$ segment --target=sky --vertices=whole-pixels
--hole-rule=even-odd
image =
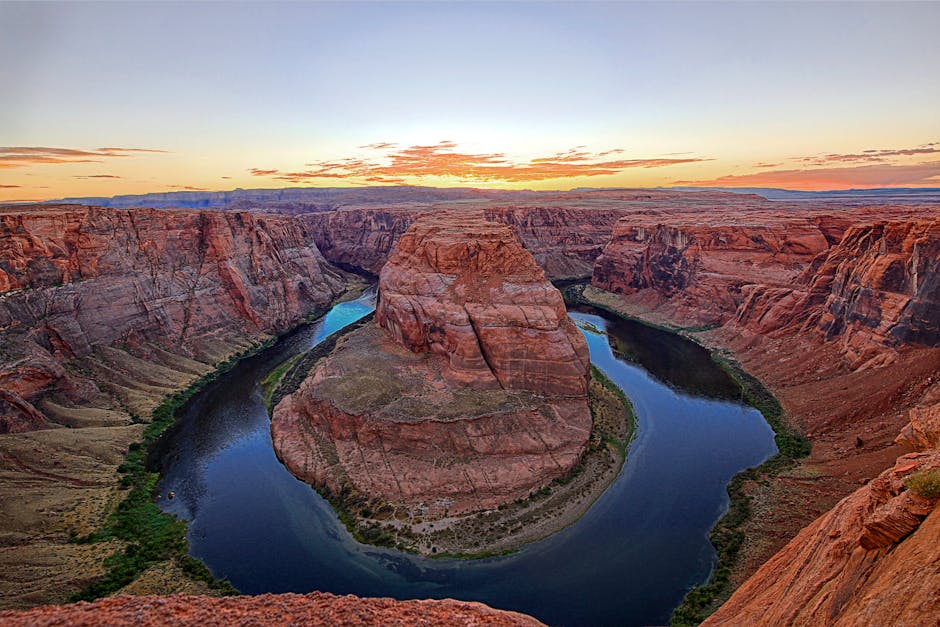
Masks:
[[[0,15],[0,200],[31,200],[184,190],[401,184],[531,189],[697,185],[819,190],[891,186],[940,187],[940,2],[531,3],[521,2],[338,3],[2,2]]]

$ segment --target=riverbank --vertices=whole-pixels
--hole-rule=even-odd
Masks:
[[[175,422],[177,412],[209,384],[228,372],[240,362],[273,346],[282,338],[304,325],[318,321],[330,308],[319,308],[310,312],[298,323],[265,339],[254,342],[176,392],[165,397],[162,403],[154,409],[140,439],[129,444],[124,462],[117,467],[120,478],[120,501],[110,512],[100,527],[87,535],[72,534],[72,543],[80,545],[115,544],[121,547],[105,559],[103,574],[69,597],[69,601],[91,600],[120,592],[129,592],[137,594],[181,592],[217,595],[237,594],[237,590],[226,581],[216,579],[203,563],[189,555],[185,522],[160,510],[155,501],[155,492],[159,474],[152,471],[149,458],[162,434]],[[368,287],[364,282],[355,282],[333,304],[356,298]]]
[[[675,609],[671,621],[673,625],[696,625],[725,601],[733,593],[732,574],[741,567],[739,558],[744,544],[754,540],[745,532],[745,525],[752,517],[752,495],[754,486],[770,481],[780,473],[793,467],[810,453],[810,442],[788,421],[778,400],[759,380],[748,373],[727,352],[701,342],[695,335],[712,329],[679,327],[661,319],[651,321],[636,313],[630,313],[617,306],[616,296],[586,285],[571,285],[564,292],[566,301],[573,304],[585,304],[608,312],[613,315],[645,324],[658,329],[675,333],[697,343],[710,352],[712,358],[740,388],[742,399],[760,412],[774,431],[778,453],[759,466],[742,471],[733,477],[727,488],[730,503],[727,511],[716,523],[709,536],[719,558],[708,582],[689,591],[681,604]]]

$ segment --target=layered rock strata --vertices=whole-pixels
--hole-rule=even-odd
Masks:
[[[688,218],[658,222],[630,216],[620,220],[614,228],[611,239],[597,260],[591,284],[611,292],[628,295],[631,299],[663,314],[691,325],[720,325],[730,319],[745,299],[744,286],[756,283],[778,285],[789,285],[815,257],[830,246],[826,234],[812,219],[781,220],[775,223],[704,224],[700,217],[690,222]]]
[[[556,206],[486,207],[470,206],[460,211],[465,217],[502,223],[511,227],[551,280],[590,277],[595,259],[608,241],[614,222],[630,210],[622,207],[590,208]],[[425,215],[446,214],[454,210],[423,206],[389,208],[351,208],[301,217],[315,233],[318,246],[327,259],[342,266],[355,268],[378,275],[401,236],[411,224]]]
[[[748,579],[717,612],[702,625],[779,624],[818,625],[896,625],[913,626],[931,624],[940,614],[940,572],[936,569],[940,559],[940,442],[940,385],[934,385],[928,403],[912,411],[910,425],[898,439],[917,450],[899,457],[895,465],[846,498],[806,528]],[[934,492],[918,488],[913,479],[926,474],[934,476]]]
[[[433,217],[415,223],[405,234],[381,274],[376,322],[341,339],[332,355],[317,364],[297,390],[276,406],[271,428],[276,451],[293,474],[334,493],[351,489],[367,497],[431,517],[487,509],[522,497],[569,472],[579,460],[590,436],[591,418],[586,399],[589,359],[585,340],[565,313],[564,302],[508,227],[479,220]]]
[[[95,532],[122,497],[116,471],[132,443],[139,440],[152,410],[165,398],[212,370],[218,364],[302,320],[307,313],[326,306],[345,289],[349,277],[326,262],[319,253],[308,229],[291,217],[204,211],[117,210],[72,206],[0,207],[0,410],[0,607],[20,607],[62,600],[102,573],[102,560],[122,547],[112,542],[78,544],[69,542],[70,536]]]
[[[695,222],[657,219],[655,226],[632,216],[622,219],[598,263],[588,297],[621,312],[688,329],[702,343],[728,351],[775,392],[789,420],[813,440],[812,454],[794,468],[767,481],[745,485],[754,516],[742,527],[745,537],[731,586],[739,585],[778,550],[785,551],[771,560],[776,570],[749,589],[749,610],[736,603],[719,612],[722,624],[812,624],[811,612],[823,617],[821,624],[880,624],[851,611],[839,620],[850,586],[872,573],[885,542],[900,549],[911,529],[921,529],[908,538],[937,539],[929,516],[921,528],[925,504],[907,503],[907,492],[898,482],[915,469],[908,458],[864,489],[865,495],[826,514],[839,500],[879,473],[903,451],[892,440],[906,421],[929,406],[930,388],[940,377],[940,335],[935,317],[940,308],[936,282],[940,276],[936,207],[911,207],[899,212],[889,208],[847,211],[832,215],[768,216],[759,222],[756,215],[705,215]],[[814,540],[848,533],[842,522],[855,529],[854,537],[815,567],[809,562],[830,549]],[[893,608],[897,603],[873,590],[865,602],[855,599],[856,610],[864,613],[864,602]],[[913,420],[909,438],[925,443],[932,428]],[[784,572],[786,564],[795,564],[785,587],[770,584]],[[760,612],[773,603],[787,608],[758,621]],[[917,584],[911,603],[925,601],[926,590]],[[785,548],[786,541],[811,522],[814,526]],[[767,585],[769,592],[758,599],[756,588]],[[933,452],[915,458],[929,465]],[[790,588],[803,587],[789,602]],[[799,554],[800,545],[816,547]]]
[[[823,252],[788,287],[748,286],[745,300],[736,315],[736,324],[761,335],[801,335],[822,331],[827,341],[837,339],[850,368],[860,368],[872,357],[884,362],[885,348],[909,345],[940,346],[940,220],[901,221],[852,226],[838,244]]]
[[[587,367],[589,360],[586,343],[567,314],[561,294],[547,282],[545,275],[508,227],[489,222],[443,217],[416,223],[400,240],[395,252],[382,270],[376,320],[394,341],[416,353],[428,352],[445,357],[450,379],[476,387],[527,390],[544,394],[585,396],[587,387]]]
[[[174,361],[186,372],[202,370],[201,363],[219,361],[253,341],[291,325],[316,308],[324,306],[345,289],[346,278],[322,258],[307,229],[288,217],[202,211],[112,210],[91,207],[38,207],[0,210],[0,352],[0,387],[5,391],[0,422],[8,432],[41,427],[40,414],[52,414],[50,421],[65,420],[39,402],[49,397],[56,406],[90,406],[141,413],[146,410],[135,400],[134,386],[114,371],[128,369],[137,358],[174,369]],[[85,359],[93,361],[79,370],[64,367]],[[151,374],[147,384],[160,386],[160,373]],[[102,398],[102,391],[117,397],[117,403]],[[106,385],[110,373],[116,384]]]

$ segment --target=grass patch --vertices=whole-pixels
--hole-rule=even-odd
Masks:
[[[636,435],[636,416],[631,402],[622,389],[611,380],[607,376],[602,370],[591,364],[590,368],[592,376],[597,381],[605,388],[614,394],[620,400],[627,415],[628,425],[628,431],[626,437],[622,437],[608,429],[607,425],[599,425],[595,427],[603,442],[614,447],[622,459],[626,459],[628,447]]]
[[[931,500],[940,498],[940,468],[921,470],[913,473],[905,479],[904,484],[911,492],[920,497]]]
[[[202,562],[190,556],[186,533],[186,523],[162,511],[154,501],[159,475],[147,468],[147,458],[158,439],[176,421],[176,412],[209,384],[231,369],[239,362],[272,346],[282,337],[294,329],[290,328],[262,342],[257,342],[245,350],[216,365],[216,369],[194,381],[184,389],[165,397],[163,401],[151,414],[151,419],[144,431],[142,440],[131,444],[124,461],[118,468],[121,487],[130,490],[102,527],[91,534],[72,540],[77,543],[91,543],[117,539],[126,542],[125,548],[105,559],[106,574],[69,597],[69,602],[88,601],[113,594],[132,582],[148,568],[164,561],[173,560],[191,580],[203,582],[225,596],[239,593],[227,580],[218,580]],[[319,309],[305,316],[304,322],[313,321],[326,313],[326,309]]]
[[[279,384],[285,373],[299,361],[304,355],[301,353],[290,358],[281,363],[273,370],[260,382],[264,393],[265,404],[270,414],[273,409],[272,401]]]

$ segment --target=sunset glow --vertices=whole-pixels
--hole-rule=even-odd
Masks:
[[[673,186],[779,187],[812,190],[894,186],[940,187],[940,83],[932,78],[940,52],[938,4],[522,4],[172,4],[22,4],[0,3],[0,68],[7,95],[0,103],[0,199],[13,201],[182,190],[219,190],[245,187],[416,185],[546,189]]]

